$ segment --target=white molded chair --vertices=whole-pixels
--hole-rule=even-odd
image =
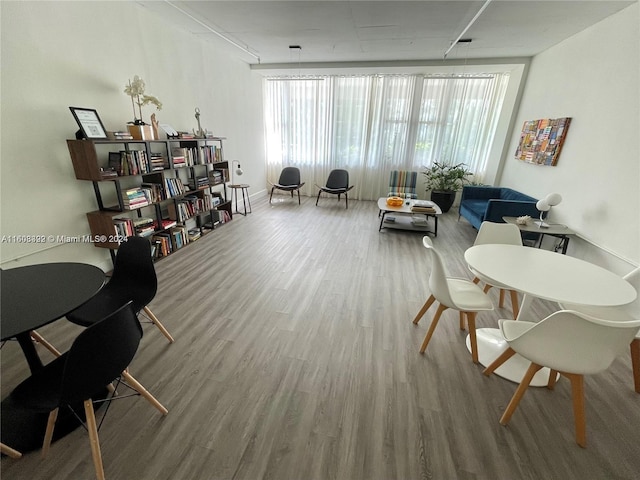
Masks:
[[[431,295],[416,316],[412,323],[417,324],[422,317],[434,302],[438,301],[439,305],[420,349],[420,353],[424,353],[442,314],[446,309],[450,308],[460,311],[461,320],[464,314],[468,321],[472,358],[474,363],[478,363],[478,357],[475,322],[477,312],[494,310],[490,299],[477,285],[466,279],[446,277],[442,261],[434,247],[432,241],[428,236],[423,236],[423,244],[431,255],[431,270],[428,283]],[[464,329],[462,321],[459,328]]]
[[[560,308],[577,311],[597,318],[601,318],[609,320],[628,321],[640,318],[640,267],[635,269],[623,277],[626,280],[635,288],[638,294],[635,301],[627,305],[616,307],[593,307],[570,304],[560,304]],[[640,330],[631,342],[630,348],[635,391],[640,394]]]
[[[485,221],[481,225],[473,245],[494,244],[523,245],[520,230],[515,224],[489,222]],[[485,285],[484,290],[485,294],[493,286],[500,289],[499,304],[500,309],[504,307],[504,302],[505,292],[509,290],[514,320],[518,316],[519,308],[517,292],[504,285],[495,282],[488,279],[470,267],[469,268],[474,275],[473,283],[477,283],[481,280]],[[520,268],[514,264],[513,268]]]
[[[510,347],[482,372],[488,375],[516,353],[531,361],[530,365],[500,420],[501,425],[507,425],[536,372],[544,367],[550,368],[548,388],[553,389],[559,372],[571,381],[576,438],[576,442],[582,447],[586,447],[586,431],[583,375],[598,373],[607,369],[616,357],[625,350],[640,328],[640,320],[625,322],[603,320],[576,312],[564,310],[554,313],[537,323],[520,320],[498,320],[501,332]]]

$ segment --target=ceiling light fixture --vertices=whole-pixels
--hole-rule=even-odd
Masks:
[[[446,59],[447,56],[457,43],[460,42],[463,36],[467,31],[475,22],[487,7],[492,0],[486,0],[482,7],[479,10],[466,27],[462,31],[457,37],[454,41],[452,41],[449,47],[445,52],[442,59]],[[465,41],[470,41],[469,39]]]
[[[168,0],[164,0],[166,3],[206,29],[237,48],[256,59],[260,64],[260,56],[250,50],[249,50],[248,46],[244,46],[227,37],[221,33],[215,30],[197,18],[187,12]]]

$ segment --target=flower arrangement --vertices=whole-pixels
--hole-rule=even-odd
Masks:
[[[162,104],[154,95],[145,95],[145,90],[146,86],[144,80],[139,77],[140,76],[135,75],[133,81],[129,80],[129,84],[125,86],[124,92],[131,97],[134,116],[134,121],[128,123],[135,125],[147,125],[142,119],[141,107],[150,104],[154,104],[157,110],[162,110]],[[139,118],[136,112],[136,104],[138,107]]]

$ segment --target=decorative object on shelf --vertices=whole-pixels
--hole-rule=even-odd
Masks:
[[[146,83],[139,76],[135,75],[133,81],[129,80],[129,84],[125,86],[124,92],[131,97],[132,105],[134,116],[134,121],[128,123],[128,129],[134,138],[140,140],[151,140],[158,137],[153,137],[153,127],[145,123],[142,119],[142,114],[141,107],[150,104],[154,104],[157,110],[162,110],[162,103],[154,96],[145,94]],[[136,104],[139,108],[136,114]]]
[[[98,115],[97,111],[93,109],[74,107],[69,107],[70,110],[80,129],[75,133],[76,139],[100,139],[107,138],[107,134],[103,124]]]
[[[516,222],[516,224],[521,225],[527,225],[531,219],[532,218],[528,215],[524,215],[526,216],[521,216],[517,217]]]
[[[194,137],[197,138],[202,139],[206,138],[210,138],[213,136],[207,130],[203,130],[200,123],[200,110],[197,106],[195,109],[195,117],[197,121],[198,125],[198,129],[197,130],[193,129]]]
[[[515,153],[515,158],[532,164],[550,166],[556,166],[560,152],[564,142],[571,121],[571,117],[565,117],[554,119],[544,119],[525,121],[522,130],[519,143]]]
[[[404,201],[404,199],[400,197],[394,196],[392,197],[388,197],[386,200],[387,205],[390,206],[395,207],[399,207],[403,205]]]
[[[468,177],[474,174],[467,169],[465,163],[460,163],[452,165],[435,161],[433,165],[422,172],[425,178],[425,183],[426,191],[431,191],[431,200],[435,202],[440,207],[443,212],[447,212],[453,204],[457,192],[466,184],[471,183]]]
[[[156,118],[156,114],[154,112],[151,116],[151,123],[153,134],[154,139],[159,139],[159,130],[158,132],[159,123]]]
[[[159,126],[166,134],[168,138],[177,138],[179,137],[179,133],[171,126],[167,124],[159,124]]]
[[[533,222],[541,228],[548,228],[549,224],[545,223],[543,218],[544,212],[548,212],[552,207],[558,205],[562,200],[561,194],[556,193],[552,193],[547,195],[544,199],[539,200],[536,204],[536,208],[540,211],[540,221]]]

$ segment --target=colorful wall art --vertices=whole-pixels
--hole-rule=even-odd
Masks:
[[[572,118],[568,117],[553,119],[545,119],[525,121],[523,127],[519,143],[515,155],[516,159],[529,163],[538,165],[555,166],[556,164]]]

